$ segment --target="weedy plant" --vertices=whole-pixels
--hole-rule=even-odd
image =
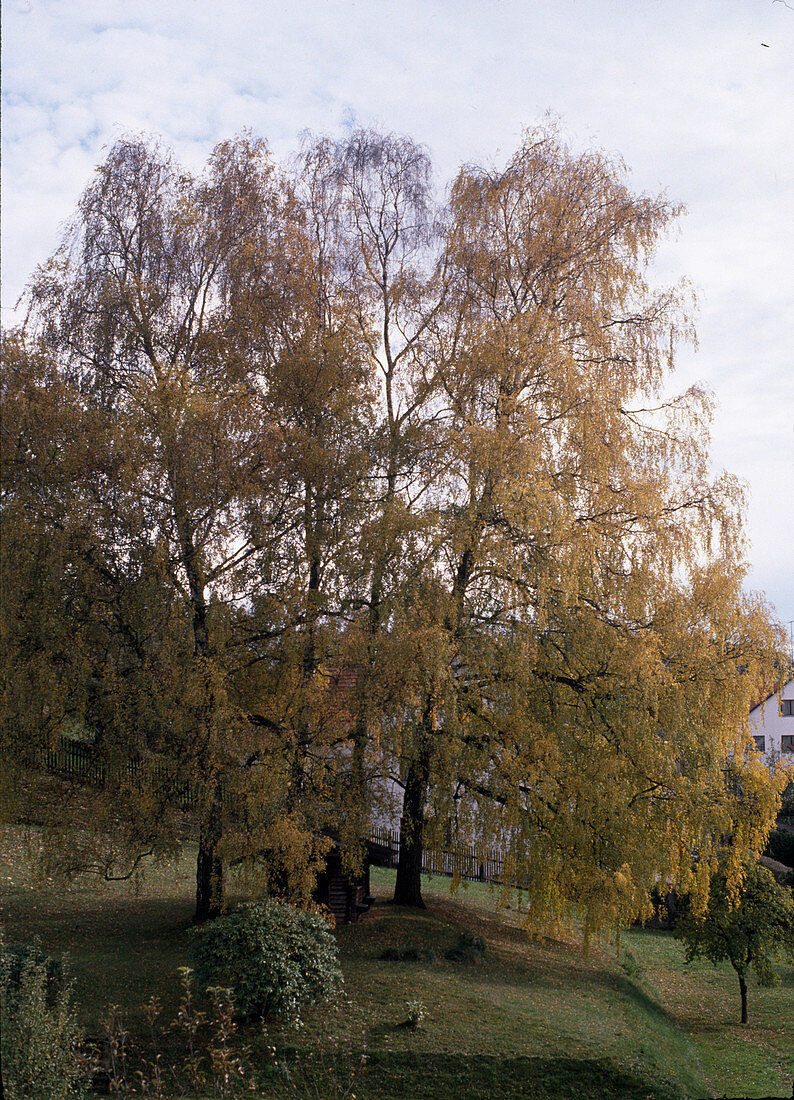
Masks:
[[[327,1046],[319,1045],[308,1051],[295,1050],[277,1055],[275,1047],[270,1047],[273,1068],[292,1094],[305,1100],[355,1100],[357,1084],[366,1073],[368,1059],[365,1053],[357,1054],[333,1042]]]
[[[128,1031],[117,1007],[110,1007],[105,1025],[104,1059],[107,1088],[118,1098],[138,1096],[151,1100],[165,1100],[176,1095],[183,1097],[233,1097],[253,1087],[247,1048],[238,1048],[235,1043],[234,1006],[230,990],[218,986],[207,989],[212,1004],[209,1013],[204,1013],[196,1005],[193,970],[181,967],[182,996],[175,1019],[168,1025],[161,1023],[162,1009],[157,998],[152,997],[144,1008],[148,1034],[137,1041]]]
[[[45,955],[39,948],[26,946],[3,950],[0,954],[0,1012],[3,1078],[6,1100],[73,1100],[84,1095],[87,1065],[80,1046],[82,1035],[72,1001],[72,985],[64,976],[64,968],[60,962]]]

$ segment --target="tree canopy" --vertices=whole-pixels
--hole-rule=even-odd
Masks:
[[[193,789],[200,828],[196,912],[203,917],[222,907],[224,865],[248,861],[273,891],[305,897],[329,825],[337,829],[352,858],[392,781],[404,792],[396,900],[419,905],[422,846],[430,841],[484,837],[506,851],[538,922],[578,908],[589,931],[642,912],[659,877],[704,892],[727,839],[736,865],[761,846],[775,811],[776,788],[749,749],[745,728],[750,698],[773,678],[783,637],[762,601],[742,593],[742,490],[733,478],[708,472],[709,397],[697,388],[669,397],[676,346],[692,336],[685,287],[653,288],[649,276],[655,245],[681,211],[665,199],[631,193],[623,167],[599,152],[573,153],[553,126],[528,132],[503,170],[464,166],[439,201],[427,152],[407,138],[358,130],[342,141],[308,140],[290,166],[276,167],[262,142],[247,135],[217,146],[201,176],[186,174],[157,143],[121,139],[97,170],[55,256],[31,278],[27,325],[6,338],[3,439],[4,735],[10,757],[22,763],[77,722],[106,761],[139,760],[136,778],[118,767],[96,803],[97,838],[123,820],[127,855],[176,845],[175,792]]]

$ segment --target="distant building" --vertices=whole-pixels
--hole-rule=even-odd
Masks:
[[[750,711],[749,718],[750,733],[759,752],[763,753],[768,762],[778,759],[794,768],[794,677],[786,683],[781,692],[772,692],[762,700]]]

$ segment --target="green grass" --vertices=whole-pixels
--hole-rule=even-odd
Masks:
[[[778,984],[770,988],[760,988],[752,977],[749,981],[749,1026],[741,1026],[739,988],[735,973],[727,963],[716,967],[702,959],[682,966],[682,947],[670,934],[633,930],[623,940],[641,963],[646,984],[666,1007],[689,1038],[698,1055],[705,1077],[718,1095],[790,1096],[794,1071],[794,966],[780,963],[777,967]]]
[[[26,835],[20,830],[8,830],[0,851],[0,919],[7,942],[39,941],[50,954],[67,955],[84,1024],[94,1030],[109,1004],[118,1004],[133,1014],[153,992],[160,996],[167,1011],[175,1010],[179,997],[176,968],[189,962],[190,949],[189,932],[193,910],[190,881],[193,861],[187,856],[179,862],[150,867],[140,884],[108,883],[91,875],[70,884],[39,879],[35,870],[36,831]]]
[[[794,968],[779,966],[780,984],[771,990],[750,988],[750,1027],[740,1027],[738,988],[732,970],[701,963],[684,966],[682,947],[667,933],[633,930],[622,935],[620,955],[614,943],[595,944],[585,956],[573,935],[530,940],[522,926],[520,907],[499,908],[499,898],[486,885],[472,884],[451,898],[448,879],[425,879],[426,911],[410,911],[387,905],[394,872],[373,870],[372,883],[380,903],[356,925],[337,930],[346,984],[346,1002],[335,1012],[315,1010],[297,1035],[271,1025],[267,1042],[252,1031],[246,1037],[263,1069],[261,1096],[295,1095],[283,1074],[268,1068],[267,1043],[274,1042],[293,1075],[317,1073],[322,1095],[341,1095],[350,1082],[347,1050],[355,1063],[366,1050],[369,1061],[354,1089],[359,1100],[369,1097],[565,1097],[790,1096],[794,1053]],[[95,1031],[107,1004],[120,1004],[135,1027],[140,1023],[139,1006],[154,992],[172,1016],[179,996],[176,968],[189,962],[193,873],[192,852],[179,863],[151,868],[136,892],[127,885],[82,881],[71,886],[36,879],[31,854],[20,846],[20,831],[8,829],[0,853],[1,919],[7,941],[39,940],[46,951],[69,954],[84,1023]],[[479,963],[455,962],[444,957],[464,931],[485,939],[487,952]],[[417,1030],[406,1027],[407,1001],[421,1000],[429,1014]],[[421,948],[422,961],[391,961],[381,957],[386,948]],[[311,1049],[319,1063],[307,1061]]]

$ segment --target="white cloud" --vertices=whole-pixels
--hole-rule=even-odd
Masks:
[[[408,133],[430,146],[442,184],[463,160],[503,160],[516,146],[523,128],[555,110],[575,146],[597,144],[625,158],[633,187],[685,201],[690,211],[678,234],[659,250],[658,275],[666,281],[687,274],[701,296],[700,353],[682,358],[681,382],[702,377],[720,400],[714,431],[715,462],[735,469],[751,483],[750,527],[758,584],[767,579],[782,618],[794,618],[791,463],[794,458],[794,365],[790,348],[794,262],[794,11],[764,0],[532,0],[226,0],[86,0],[65,6],[60,0],[10,0],[3,8],[3,317],[8,319],[25,279],[56,245],[58,224],[69,215],[104,147],[125,131],[158,132],[190,168],[200,168],[214,142],[247,127],[265,136],[279,158],[294,151],[300,130],[341,133],[350,119]],[[788,483],[788,512],[779,508]]]

